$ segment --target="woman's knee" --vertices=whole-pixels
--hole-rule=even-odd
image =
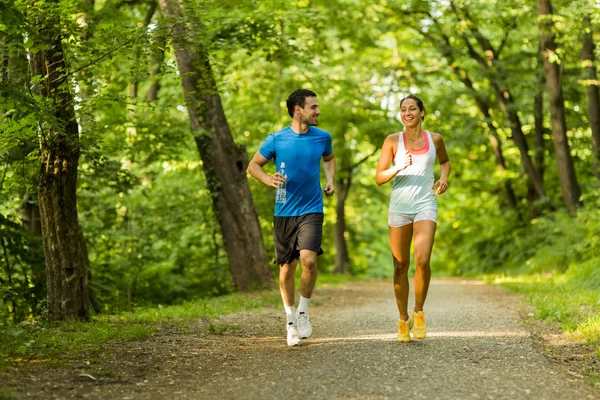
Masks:
[[[394,258],[394,274],[397,276],[407,274],[409,269],[410,263],[409,261],[400,260],[396,258]]]
[[[415,268],[418,270],[422,270],[426,271],[430,270],[430,261],[429,257],[421,257],[417,255],[415,255]]]

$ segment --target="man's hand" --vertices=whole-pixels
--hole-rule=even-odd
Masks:
[[[269,181],[269,186],[271,186],[277,188],[281,187],[284,183],[286,179],[285,177],[278,172],[277,172],[270,176]]]
[[[328,183],[327,183],[324,188],[324,192],[327,197],[329,197],[333,196],[335,191],[334,184]]]

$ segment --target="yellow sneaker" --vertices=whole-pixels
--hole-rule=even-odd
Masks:
[[[410,318],[408,321],[400,320],[398,322],[398,328],[397,341],[400,342],[410,342],[411,340],[410,332],[412,325]]]
[[[421,311],[417,313],[413,312],[413,319],[414,323],[412,329],[413,335],[415,339],[424,339],[426,336],[426,329],[424,312]]]

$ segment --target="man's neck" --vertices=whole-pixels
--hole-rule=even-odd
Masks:
[[[291,127],[294,132],[298,134],[304,134],[308,132],[309,126],[309,125],[302,123],[301,122],[296,120],[292,120]]]

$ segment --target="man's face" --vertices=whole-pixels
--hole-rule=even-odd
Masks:
[[[301,122],[309,126],[318,126],[318,116],[320,115],[320,111],[317,98],[315,97],[307,97],[305,100],[305,104],[303,108],[296,106],[296,112],[300,114]]]

